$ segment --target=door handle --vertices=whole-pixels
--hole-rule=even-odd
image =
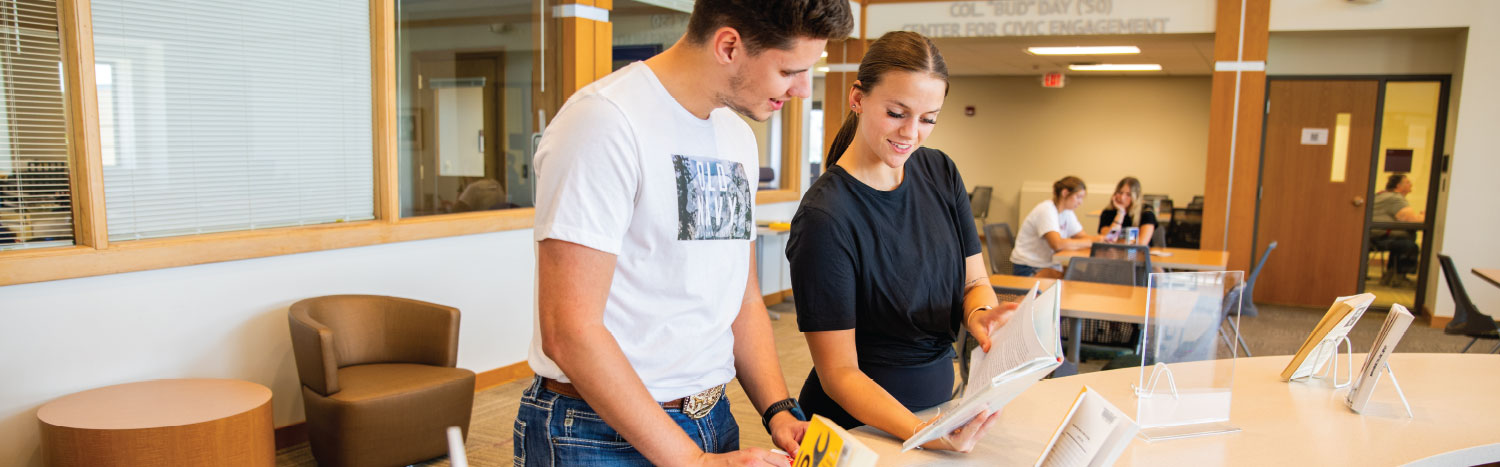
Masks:
[[[479,130],[478,133],[477,144],[478,142],[478,152],[483,153],[485,152],[485,140],[483,130]]]
[[[1365,203],[1365,198],[1361,196],[1357,196],[1352,199],[1353,206],[1358,207],[1362,207]]]

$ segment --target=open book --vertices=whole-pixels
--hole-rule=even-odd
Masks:
[[[1310,376],[1320,371],[1329,358],[1337,354],[1337,342],[1343,339],[1353,328],[1361,316],[1376,298],[1374,294],[1367,293],[1358,295],[1337,298],[1333,304],[1303,343],[1281,374],[1282,381]],[[1322,344],[1327,341],[1334,341],[1326,345]]]
[[[991,352],[976,347],[971,354],[969,379],[960,399],[943,413],[941,417],[903,443],[903,451],[910,450],[932,440],[937,439],[961,427],[980,415],[996,411],[1060,365],[1064,357],[1060,340],[1060,301],[1062,281],[1053,281],[1052,285],[1039,294],[1035,283],[1007,324],[991,332]]]
[[[1368,402],[1389,357],[1414,319],[1413,315],[1401,304],[1393,304],[1383,325],[1373,344],[1372,348],[1367,355],[1360,372],[1349,392],[1346,403],[1354,412],[1361,412]]]
[[[850,433],[830,420],[820,415],[813,415],[798,450],[798,454],[792,465],[802,467],[875,467],[878,456],[873,450],[863,444]]]
[[[1112,465],[1139,430],[1139,426],[1118,408],[1086,385],[1082,390],[1036,463],[1039,467],[1091,467]]]

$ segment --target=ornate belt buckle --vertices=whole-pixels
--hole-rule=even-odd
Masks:
[[[683,413],[693,420],[700,419],[708,415],[717,402],[723,395],[725,386],[721,385],[687,397],[683,402],[682,409]]]

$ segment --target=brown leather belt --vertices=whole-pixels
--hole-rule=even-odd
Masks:
[[[723,397],[725,385],[718,385],[702,392],[678,399],[659,403],[663,409],[681,409],[683,413],[694,419],[703,418],[716,405],[717,401]],[[543,385],[546,389],[563,396],[583,400],[583,398],[574,385],[543,377]]]

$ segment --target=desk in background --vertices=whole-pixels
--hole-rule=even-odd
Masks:
[[[1166,256],[1151,255],[1151,261],[1153,266],[1167,269],[1201,271],[1222,271],[1226,269],[1230,254],[1226,251],[1189,249],[1185,248],[1151,248],[1152,253],[1163,252]],[[1082,250],[1071,250],[1059,252],[1054,255],[1054,261],[1066,265],[1073,257],[1087,257],[1091,254],[1088,249]]]
[[[758,279],[763,298],[767,306],[779,304],[790,296],[791,288],[789,263],[786,258],[785,251],[789,230],[772,229],[764,226],[757,226],[756,251]],[[780,319],[779,312],[769,312],[772,320]]]
[[[1235,362],[1234,391],[1230,423],[1244,430],[1238,433],[1149,443],[1137,437],[1117,460],[1119,466],[1316,465],[1473,465],[1500,460],[1500,397],[1500,355],[1396,353],[1389,358],[1416,416],[1409,419],[1388,379],[1383,378],[1363,416],[1344,406],[1345,390],[1335,390],[1328,382],[1288,383],[1279,381],[1279,373],[1291,356],[1241,358]],[[869,427],[856,428],[852,433],[880,455],[880,465],[1033,465],[1083,385],[1088,385],[1126,413],[1134,416],[1136,402],[1129,385],[1138,381],[1140,368],[1127,368],[1040,381],[1009,404],[974,451],[967,454],[920,450],[900,453],[901,442]],[[1356,364],[1365,357],[1357,353]]]

